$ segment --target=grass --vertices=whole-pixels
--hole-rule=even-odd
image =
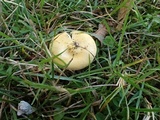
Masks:
[[[160,120],[160,32],[160,2],[156,0],[151,1],[147,0],[144,2],[140,0],[135,0],[132,8],[130,12],[124,19],[124,23],[120,31],[116,31],[117,18],[118,12],[124,3],[119,0],[114,1],[110,0],[106,1],[92,0],[65,1],[59,0],[54,1],[50,0],[30,0],[26,1],[16,0],[12,1],[6,0],[1,0],[0,11],[0,58],[0,117],[4,120],[91,120]],[[93,33],[97,30],[100,23],[105,24],[109,33],[103,42],[103,46],[96,40],[98,52],[94,62],[88,67],[79,71],[66,71],[54,67],[48,47],[52,37],[58,33],[66,30],[69,31],[75,29]],[[30,115],[20,116],[16,116],[17,105],[21,100],[25,100],[35,107],[36,111]]]

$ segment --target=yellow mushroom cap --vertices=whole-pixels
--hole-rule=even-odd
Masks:
[[[88,34],[84,32],[80,31],[73,31],[69,34],[66,32],[61,33],[57,35],[53,38],[52,39],[50,46],[50,51],[53,56],[53,59],[54,63],[61,67],[66,67],[66,69],[73,70],[78,70],[82,69],[86,67],[93,61],[97,51],[97,48],[95,42],[92,37]],[[71,37],[70,35],[71,33]]]

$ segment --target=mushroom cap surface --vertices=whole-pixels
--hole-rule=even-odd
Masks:
[[[53,38],[52,39],[50,46],[50,51],[53,56],[53,59],[54,63],[61,67],[66,67],[66,69],[73,70],[78,70],[82,69],[86,67],[93,61],[97,51],[97,48],[95,42],[92,37],[88,34],[84,32],[80,31],[73,31],[69,34],[66,32],[61,33],[57,35]]]

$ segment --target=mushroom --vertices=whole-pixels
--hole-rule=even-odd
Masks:
[[[53,56],[53,62],[58,65],[58,66],[63,68],[66,67],[66,69],[71,70],[78,70],[82,69],[86,67],[93,61],[97,51],[97,48],[94,39],[88,34],[84,32],[80,31],[73,31],[69,34],[66,32],[61,33],[52,38],[49,49],[51,53]]]

